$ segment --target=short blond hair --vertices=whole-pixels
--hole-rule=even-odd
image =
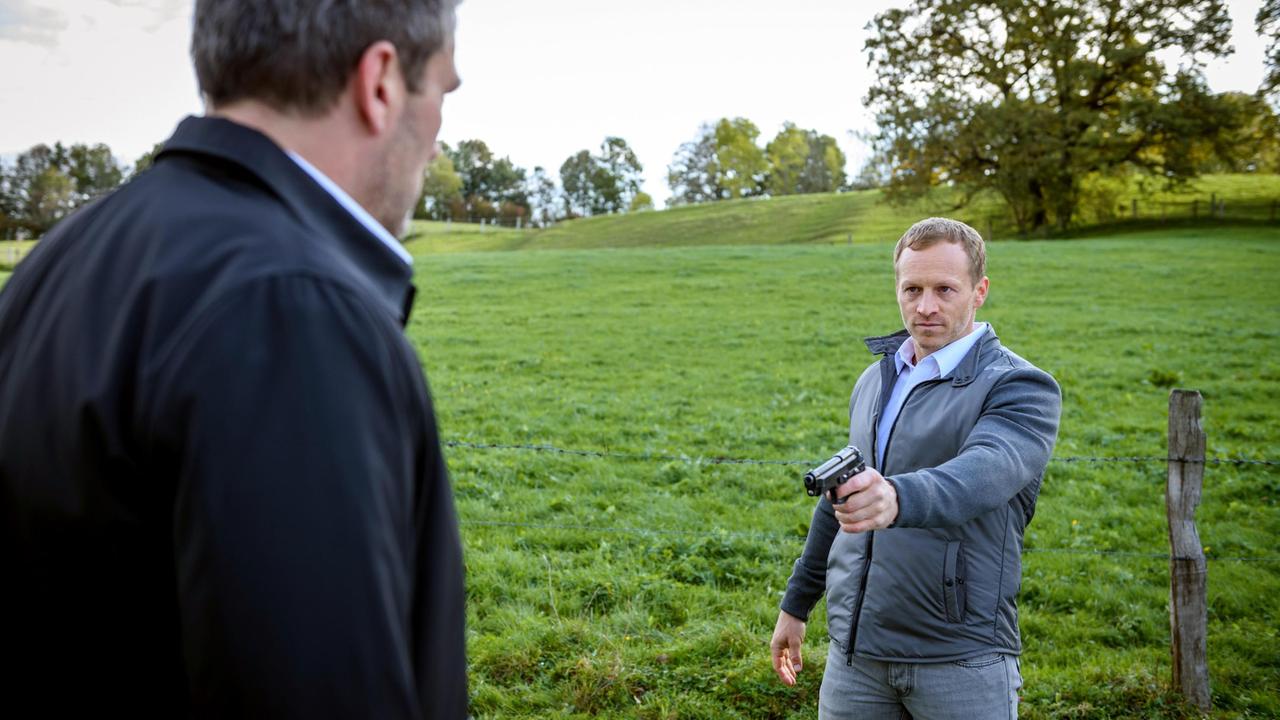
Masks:
[[[939,242],[960,243],[969,259],[971,279],[974,285],[978,284],[985,275],[986,262],[985,243],[981,235],[969,225],[956,220],[940,217],[931,217],[920,221],[909,228],[898,241],[894,250],[893,261],[896,274],[898,261],[904,249],[909,248],[916,251],[924,250]]]

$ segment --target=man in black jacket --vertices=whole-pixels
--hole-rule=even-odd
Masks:
[[[417,198],[425,166],[435,153],[443,96],[459,84],[453,61],[454,0],[331,2],[299,0],[202,0],[196,4],[192,54],[209,115],[183,121],[147,173],[59,225],[25,260],[0,294],[0,556],[4,702],[58,717],[80,707],[145,716],[456,718],[466,715],[462,560],[454,509],[425,379],[403,329],[413,297],[411,260],[395,239]]]

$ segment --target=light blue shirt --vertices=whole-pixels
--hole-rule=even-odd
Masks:
[[[288,150],[288,155],[341,205],[377,238],[397,254],[406,264],[413,265],[413,258],[387,229],[372,217],[369,213],[327,176],[295,152]]]
[[[894,357],[898,375],[887,404],[878,422],[876,436],[876,456],[879,466],[883,466],[885,449],[896,418],[912,389],[925,382],[950,375],[961,360],[981,338],[991,325],[984,323],[975,323],[974,331],[932,353],[917,365],[912,362],[915,354],[914,340],[909,339],[902,344]]]

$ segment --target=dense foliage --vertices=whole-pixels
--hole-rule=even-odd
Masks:
[[[890,168],[889,190],[899,196],[916,195],[937,184],[955,185],[969,197],[988,192],[1002,198],[1023,233],[1051,227],[1063,231],[1077,219],[1083,185],[1093,180],[1140,172],[1172,183],[1195,175],[1216,158],[1229,165],[1256,148],[1232,142],[1260,117],[1274,117],[1266,105],[1241,103],[1207,90],[1199,62],[1229,52],[1231,22],[1222,0],[985,0],[981,2],[914,0],[909,6],[877,15],[866,48],[878,79],[865,100],[878,117],[874,143]],[[1176,71],[1167,66],[1170,53],[1181,60]]]

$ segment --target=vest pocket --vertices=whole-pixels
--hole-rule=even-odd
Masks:
[[[964,621],[966,598],[964,560],[960,541],[948,541],[946,548],[944,564],[943,586],[944,604],[947,622],[959,623]]]

